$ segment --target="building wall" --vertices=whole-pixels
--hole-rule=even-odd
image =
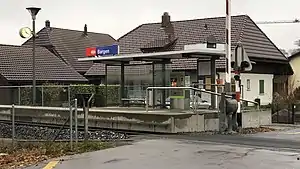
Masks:
[[[294,56],[290,61],[290,64],[294,72],[294,74],[289,77],[289,92],[293,91],[294,89],[300,86],[300,65],[299,67],[300,63],[300,53],[298,56]]]
[[[262,74],[246,73],[242,73],[241,76],[241,82],[243,86],[243,92],[242,90],[243,98],[245,99],[254,101],[257,97],[258,98],[261,100],[261,105],[266,105],[272,103],[273,95],[273,81],[274,75],[272,74]],[[264,89],[263,93],[260,93],[260,80],[263,80],[264,86],[263,91]],[[223,79],[225,79],[225,73],[220,73],[220,77]],[[234,76],[233,72],[232,74],[232,78]]]

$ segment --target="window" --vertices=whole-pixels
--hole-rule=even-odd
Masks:
[[[246,83],[247,91],[250,91],[250,79],[247,79],[247,85]]]
[[[259,80],[259,94],[264,94],[264,80]]]

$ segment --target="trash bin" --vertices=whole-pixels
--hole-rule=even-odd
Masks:
[[[190,109],[190,99],[186,98],[180,98],[174,97],[172,98],[171,96],[170,101],[170,109],[177,109],[186,110]]]

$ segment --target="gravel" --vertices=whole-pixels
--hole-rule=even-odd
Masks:
[[[53,140],[59,131],[59,129],[57,128],[43,127],[36,126],[22,125],[16,125],[15,131],[16,135],[16,139],[33,140]],[[88,134],[88,139],[91,140],[109,141],[126,139],[129,137],[127,134],[123,133],[106,130],[98,130],[96,131],[89,131]],[[12,138],[12,126],[9,124],[0,123],[0,138]],[[65,140],[70,139],[70,130],[68,129],[64,129],[57,135],[59,136],[55,139],[58,140]],[[82,131],[78,131],[78,138],[80,139],[84,139],[84,132]],[[73,129],[73,140],[75,137],[75,132]]]
[[[256,128],[242,128],[244,129],[239,128],[237,132],[228,133],[228,132],[221,133],[217,131],[211,131],[197,132],[187,133],[192,136],[195,135],[199,136],[200,135],[205,135],[203,136],[212,135],[239,135],[252,134],[268,132],[276,131],[278,129],[266,127],[258,127]]]

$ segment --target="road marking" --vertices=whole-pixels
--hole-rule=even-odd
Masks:
[[[48,163],[43,169],[52,169],[57,165],[59,161],[52,161]]]
[[[300,132],[291,132],[289,133],[285,133],[288,134],[300,134]]]

